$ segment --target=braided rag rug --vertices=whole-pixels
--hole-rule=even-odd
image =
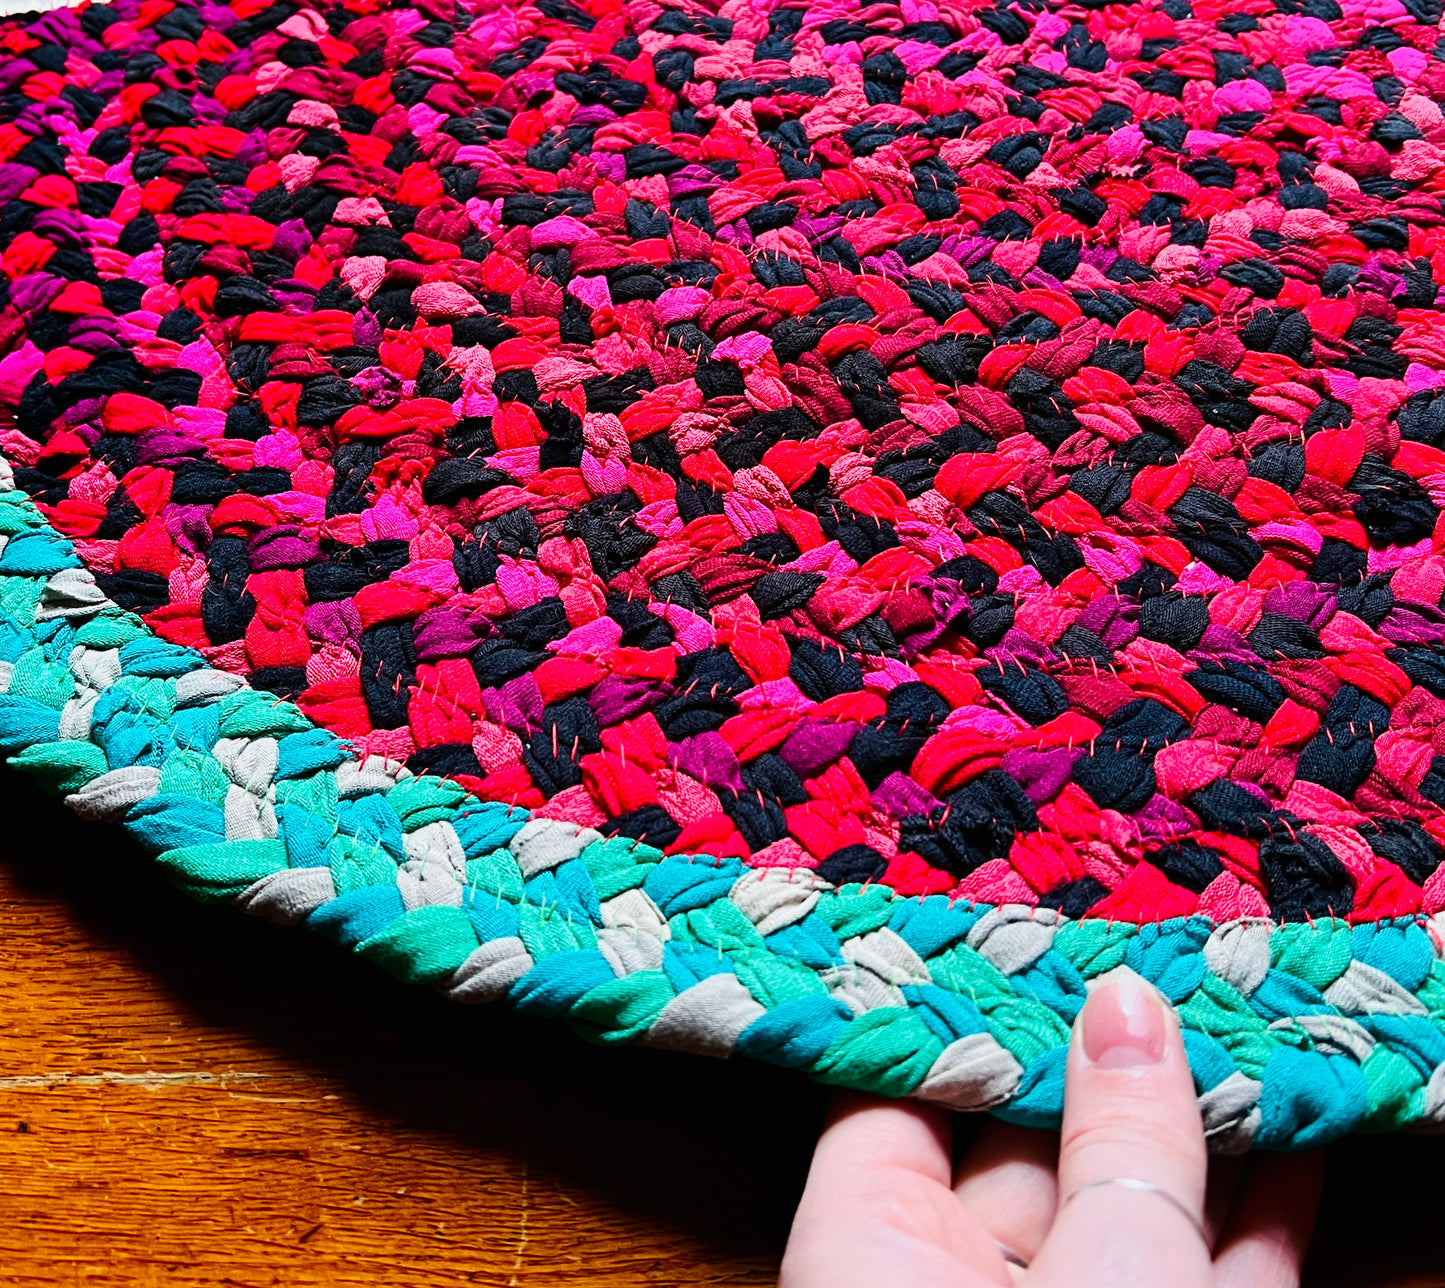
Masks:
[[[1306,1147],[1348,1132],[1445,1123],[1445,214],[1445,56],[1439,0],[1144,0],[1140,3],[814,0],[125,0],[5,19],[0,36],[0,753],[82,814],[119,823],[190,894],[315,931],[413,981],[568,1021],[594,1039],[757,1057],[839,1084],[1056,1123],[1069,1028],[1093,979],[1128,966],[1178,1008],[1209,1131],[1220,1149]]]

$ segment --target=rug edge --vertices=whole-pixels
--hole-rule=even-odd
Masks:
[[[1255,918],[1215,925],[1198,916],[1142,925],[1066,919],[1046,908],[974,905],[896,894],[882,885],[835,888],[804,870],[748,868],[739,861],[676,855],[472,797],[456,783],[379,760],[344,758],[345,745],[292,706],[209,667],[198,653],[165,642],[103,595],[67,540],[52,529],[0,459],[0,619],[10,628],[12,659],[0,664],[0,752],[82,815],[121,823],[187,893],[291,925],[305,921],[398,975],[464,1001],[507,1000],[524,1012],[567,1018],[588,1037],[725,1056],[738,1052],[802,1070],[823,1082],[995,1114],[1033,1126],[1058,1124],[1069,1026],[1091,982],[1119,969],[1134,969],[1166,993],[1182,1020],[1214,1149],[1309,1148],[1350,1131],[1445,1124],[1445,914],[1357,928],[1340,919],[1281,925]],[[342,826],[297,804],[307,793],[340,803],[384,796],[390,808],[347,806],[380,819]],[[153,764],[123,762],[139,735]],[[338,891],[332,862],[359,882]],[[306,845],[318,863],[294,865]],[[124,714],[124,738],[109,726]]]

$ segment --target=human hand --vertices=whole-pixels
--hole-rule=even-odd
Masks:
[[[952,1115],[931,1105],[838,1093],[818,1144],[783,1262],[779,1288],[970,1288],[1018,1283],[1053,1288],[1294,1288],[1312,1227],[1322,1177],[1318,1154],[1208,1159],[1193,1086],[1176,1021],[1158,994],[1138,977],[1123,973],[1095,988],[1079,1017],[1068,1059],[1061,1136],[989,1121],[957,1165],[952,1160]],[[1128,1188],[1118,1178],[1134,1178],[1148,1185]]]

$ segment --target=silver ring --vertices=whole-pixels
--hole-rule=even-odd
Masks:
[[[1086,1183],[1071,1192],[1060,1206],[1061,1210],[1084,1192],[1104,1187],[1118,1187],[1132,1192],[1153,1194],[1165,1200],[1189,1222],[1205,1245],[1209,1246],[1209,1239],[1201,1222],[1181,1200],[1164,1188],[1152,1182],[1134,1177],[1113,1177]]]
[[[1010,1246],[995,1238],[996,1245],[1006,1264],[1025,1270],[1029,1269],[1029,1262]]]

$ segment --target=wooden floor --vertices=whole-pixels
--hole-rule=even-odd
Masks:
[[[826,1097],[802,1079],[764,1066],[590,1047],[559,1026],[458,1006],[398,984],[299,931],[283,930],[183,900],[113,830],[79,823],[7,770],[0,770],[0,1177],[0,1285],[474,1285],[526,1287],[771,1284]],[[1307,1284],[1325,1286],[1445,1285],[1445,1241],[1438,1237],[1443,1139],[1355,1141],[1332,1155],[1329,1202]]]

